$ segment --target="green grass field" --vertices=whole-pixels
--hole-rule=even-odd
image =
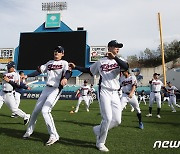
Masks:
[[[11,113],[9,109],[4,104],[0,112],[0,154],[47,154],[51,153],[54,154],[58,153],[63,154],[91,154],[102,153],[96,149],[95,144],[95,137],[92,130],[93,126],[99,124],[101,120],[98,104],[96,100],[90,107],[90,113],[86,112],[85,107],[82,102],[79,112],[71,114],[70,111],[74,109],[72,107],[76,105],[77,101],[64,101],[62,100],[57,102],[57,103],[53,109],[52,114],[54,118],[57,130],[60,136],[60,140],[53,145],[48,147],[43,144],[48,140],[49,136],[47,130],[44,120],[41,114],[39,115],[35,130],[30,139],[24,140],[22,137],[25,132],[26,128],[23,124],[23,119],[19,118],[10,118]],[[144,117],[148,112],[148,106],[143,104],[140,105],[142,112],[142,118],[144,125],[144,130],[140,130],[138,127],[138,123],[137,118],[135,112],[130,112],[130,106],[128,105],[127,109],[123,111],[122,123],[120,126],[110,130],[108,136],[106,145],[109,149],[111,154],[160,154],[158,153],[167,154],[180,154],[180,148],[171,148],[165,149],[159,148],[153,149],[154,142],[157,140],[164,141],[180,141],[180,109],[177,109],[177,113],[172,113],[170,107],[166,104],[162,106],[161,119],[156,119],[156,104],[154,104],[153,109],[153,117]],[[31,113],[37,100],[22,100],[21,103],[20,108],[26,112]]]

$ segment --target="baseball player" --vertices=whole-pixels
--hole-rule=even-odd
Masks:
[[[120,100],[123,94],[122,90],[122,86],[120,84],[120,89],[118,90],[119,92],[119,94]],[[121,84],[121,81],[123,78],[122,79],[123,73],[121,72],[119,81]],[[127,103],[126,101],[123,105],[123,109],[126,109]],[[131,112],[134,112],[134,107],[130,104],[129,104],[131,108]]]
[[[108,132],[111,128],[118,126],[121,122],[122,108],[118,91],[120,87],[119,79],[120,73],[120,69],[123,68],[128,69],[128,64],[123,59],[116,56],[119,52],[119,48],[123,48],[123,44],[119,43],[115,40],[113,40],[108,43],[108,51],[105,57],[104,57],[100,59],[96,62],[91,65],[90,68],[85,68],[77,66],[74,65],[76,64],[71,63],[69,64],[70,66],[71,67],[81,71],[81,72],[88,73],[92,75],[100,75],[100,78],[98,86],[99,86],[98,91],[98,99],[100,107],[100,110],[102,118],[101,124],[94,127],[93,126],[93,130],[96,136],[96,146],[99,150],[104,152],[108,152],[109,150],[105,145],[106,140]]]
[[[90,87],[90,91],[88,95],[89,97],[89,105],[93,103],[93,98],[94,100],[93,96],[95,93],[95,88],[93,88],[93,84],[91,84]]]
[[[172,110],[172,112],[176,112],[176,109],[173,107],[175,106],[179,108],[180,108],[180,105],[176,104],[176,97],[175,92],[180,92],[175,86],[173,86],[171,82],[168,82],[167,85],[169,86],[166,87],[167,91],[169,94],[169,99],[168,103],[170,106]]]
[[[121,102],[123,106],[123,107],[129,102],[133,107],[137,113],[137,115],[139,122],[139,127],[140,129],[144,129],[144,127],[142,121],[141,111],[139,105],[137,97],[135,94],[136,86],[137,86],[137,82],[136,77],[131,75],[127,69],[121,69],[122,72],[124,76],[122,76],[120,82],[121,80],[122,93]]]
[[[146,97],[146,94],[144,90],[142,90],[140,94],[139,103],[140,104],[142,100],[146,106],[146,99],[145,101]]]
[[[20,87],[16,87],[15,90],[15,96],[14,94],[15,98],[17,107],[19,107],[20,103],[20,99],[21,95],[23,89],[27,89],[30,90],[30,87],[27,86],[25,82],[25,76],[23,71],[21,71],[19,72],[20,78]],[[18,116],[14,113],[12,113],[11,117],[14,118],[16,118]]]
[[[49,135],[50,135],[49,139],[46,143],[47,146],[51,145],[58,141],[59,140],[59,136],[57,132],[53,118],[51,114],[51,111],[54,106],[60,97],[63,87],[67,84],[67,80],[71,77],[72,72],[69,70],[68,66],[68,62],[64,60],[61,59],[64,55],[64,48],[60,46],[57,46],[53,51],[54,56],[54,60],[51,60],[44,64],[39,67],[38,67],[37,71],[34,72],[26,76],[31,77],[33,77],[46,72],[47,74],[47,79],[46,86],[43,90],[36,104],[29,122],[26,132],[23,137],[24,138],[26,139],[30,137],[34,130],[35,124],[37,120],[37,117],[40,112],[41,111],[47,127]]]
[[[20,87],[20,77],[18,73],[15,69],[15,63],[12,61],[10,61],[7,65],[7,67],[8,71],[3,74],[2,89],[0,92],[0,108],[4,102],[9,108],[12,112],[13,113],[24,119],[24,125],[25,125],[29,122],[30,114],[27,114],[20,109],[18,107],[16,104],[16,100],[14,95],[15,93],[15,89],[16,87]]]
[[[152,117],[152,107],[155,100],[157,103],[157,118],[161,118],[160,114],[161,104],[161,94],[160,92],[162,87],[163,89],[164,85],[159,79],[159,75],[161,74],[155,73],[153,75],[153,79],[150,81],[149,81],[151,92],[150,92],[149,107],[149,114],[145,115],[148,117]]]
[[[168,101],[169,103],[169,97],[170,97],[168,92],[166,91],[168,90],[163,90],[162,94],[163,100],[162,104],[164,105],[165,101]]]
[[[137,80],[137,86],[142,86],[143,75],[141,74],[141,70],[138,68],[134,68],[132,71],[135,76]]]
[[[79,94],[78,102],[76,106],[76,108],[74,112],[77,113],[79,109],[79,107],[82,101],[84,100],[86,105],[86,111],[89,112],[89,98],[88,93],[90,92],[90,88],[88,84],[87,86],[88,81],[86,80],[84,80],[84,84],[78,89],[76,95],[75,96],[76,98]]]

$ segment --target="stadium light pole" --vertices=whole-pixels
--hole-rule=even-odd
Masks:
[[[164,78],[164,86],[166,86],[166,71],[165,64],[164,51],[163,39],[162,34],[162,30],[161,17],[160,13],[158,13],[158,21],[159,25],[160,37],[161,48],[162,60],[163,74]]]
[[[67,10],[67,2],[50,2],[46,3],[42,3],[42,11],[58,11]]]
[[[46,21],[45,24],[45,28],[55,28],[60,27],[60,23],[62,19],[62,15],[61,11],[66,10],[67,10],[67,3],[65,2],[48,2],[46,3],[42,3],[42,11],[47,11]]]

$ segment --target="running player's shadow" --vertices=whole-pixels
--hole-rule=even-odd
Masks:
[[[72,139],[60,137],[60,140],[58,142],[61,144],[75,146],[84,147],[91,148],[95,148],[95,142],[84,141],[75,139]]]
[[[31,137],[27,139],[23,139],[23,137],[22,137],[25,132],[24,130],[19,130],[7,128],[1,128],[0,126],[0,135],[4,135],[15,138],[21,139],[25,141],[25,142],[29,140],[38,142],[42,142],[42,143],[44,146],[47,141],[49,137],[49,134],[42,133],[38,132],[34,132],[32,136]],[[72,139],[61,137],[60,136],[59,142],[58,140],[56,144],[61,144],[72,146],[86,147],[91,148],[96,148],[95,146],[95,142],[84,141],[82,140]]]
[[[149,123],[153,123],[161,125],[165,124],[166,125],[167,124],[179,127],[180,125],[180,123],[171,122],[167,122],[155,121],[145,121],[145,120],[142,122]]]
[[[60,121],[63,122],[70,123],[79,125],[80,126],[94,126],[99,124],[89,123],[82,122],[74,121],[67,120],[65,121]]]
[[[24,140],[26,139],[23,139],[23,136],[25,132],[25,130],[21,130],[6,128],[1,128],[0,126],[0,136],[1,134],[11,137],[18,138]],[[40,133],[35,133],[37,132],[34,133],[32,139],[30,136],[29,140],[39,141],[42,142],[47,140],[49,136],[48,134]]]
[[[0,116],[5,117],[10,117],[10,115],[0,114]]]

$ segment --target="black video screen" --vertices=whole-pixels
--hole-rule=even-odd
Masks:
[[[74,31],[70,32],[43,32],[25,33],[21,33],[20,37],[19,52],[18,59],[17,70],[34,70],[39,66],[43,64],[44,64],[50,60],[53,60],[53,51],[55,47],[60,45],[60,46],[64,47],[65,51],[65,55],[62,59],[66,60],[66,61],[75,63],[76,65],[84,67],[85,65],[86,44],[86,31]]]

